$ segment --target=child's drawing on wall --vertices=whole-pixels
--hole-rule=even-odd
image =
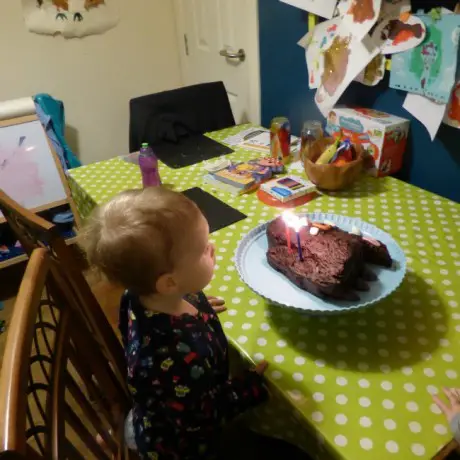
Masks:
[[[115,26],[118,22],[117,0],[22,0],[26,25],[31,32],[53,35],[60,34],[69,38],[102,33]]]

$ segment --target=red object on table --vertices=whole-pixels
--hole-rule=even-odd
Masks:
[[[309,194],[299,197],[289,202],[283,203],[264,191],[260,189],[257,192],[257,196],[260,201],[265,204],[269,206],[280,208],[288,209],[297,207],[306,204],[317,196],[317,192],[313,192]]]

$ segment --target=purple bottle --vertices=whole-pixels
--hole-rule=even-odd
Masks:
[[[152,149],[148,143],[143,143],[140,150],[139,159],[139,166],[141,170],[143,185],[144,189],[146,187],[157,186],[161,185],[161,181],[158,166],[158,159]]]

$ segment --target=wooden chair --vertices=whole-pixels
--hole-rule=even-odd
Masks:
[[[29,257],[35,248],[46,248],[58,266],[63,278],[67,281],[68,287],[78,304],[87,326],[91,331],[110,362],[127,396],[129,395],[126,385],[126,375],[124,351],[109,322],[86,280],[83,274],[81,263],[60,235],[56,226],[32,212],[22,207],[0,189],[0,210]]]
[[[5,458],[34,460],[45,459],[62,460],[66,459],[79,460],[94,458],[103,460],[126,459],[123,437],[124,418],[130,409],[130,402],[119,382],[113,367],[101,350],[80,311],[80,305],[68,289],[68,282],[62,275],[59,266],[46,249],[35,249],[31,256],[17,298],[9,329],[0,380],[0,448]],[[97,433],[103,440],[106,447],[101,447],[96,440]]]

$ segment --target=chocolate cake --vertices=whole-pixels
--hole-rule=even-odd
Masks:
[[[356,291],[364,291],[369,290],[369,283],[377,280],[376,275],[367,267],[366,263],[378,265],[388,268],[392,266],[392,259],[385,245],[377,240],[359,235],[348,233],[335,226],[318,223],[311,223],[300,230],[301,246],[303,261],[299,260],[296,232],[290,228],[291,251],[289,251],[285,224],[281,217],[271,222],[267,228],[267,235],[269,247],[267,254],[268,263],[275,269],[283,274],[299,287],[319,297],[354,301],[360,299]]]

